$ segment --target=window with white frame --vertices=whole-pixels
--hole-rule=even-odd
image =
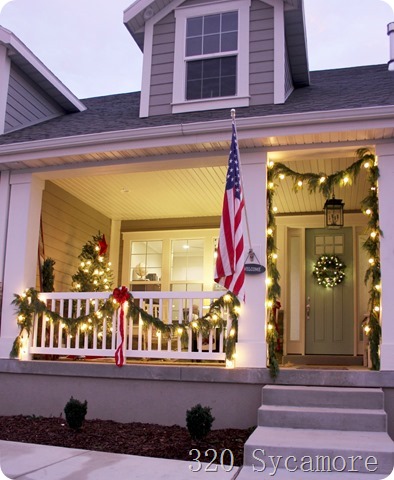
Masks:
[[[229,1],[204,5],[204,15],[201,15],[202,6],[183,7],[176,10],[175,68],[173,96],[173,113],[191,110],[202,110],[230,106],[247,106],[249,101],[249,41],[248,30],[250,0],[231,0]]]
[[[186,22],[186,99],[189,100],[237,95],[236,94],[237,54],[238,48],[238,11],[233,11],[224,13],[188,18]]]

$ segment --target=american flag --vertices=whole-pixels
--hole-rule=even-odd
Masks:
[[[215,282],[225,287],[235,295],[244,300],[244,281],[245,277],[244,268],[244,246],[242,217],[243,217],[244,202],[241,184],[240,169],[238,147],[235,124],[233,120],[232,127],[232,134],[231,147],[229,157],[225,191],[223,205],[217,254],[215,273]]]

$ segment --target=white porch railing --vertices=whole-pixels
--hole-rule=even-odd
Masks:
[[[152,326],[145,327],[141,319],[141,314],[133,315],[128,319],[124,315],[124,354],[126,358],[175,359],[191,360],[195,359],[225,361],[224,345],[226,332],[231,330],[231,320],[226,310],[222,312],[222,318],[227,319],[227,329],[212,328],[203,338],[202,333],[189,328],[188,335],[182,335],[182,326],[185,321],[191,322],[207,313],[212,302],[219,297],[218,292],[133,292],[133,301],[150,315],[160,319],[166,324],[180,327],[173,329],[174,334],[166,338]],[[118,325],[119,319],[119,309],[112,316],[104,318],[98,324],[90,319],[80,325],[72,335],[62,322],[53,322],[45,315],[35,314],[33,329],[29,341],[29,354],[87,357],[113,357],[119,341]],[[74,317],[100,315],[100,305],[111,296],[109,292],[85,293],[39,293],[39,299],[47,303],[47,308],[63,317]]]

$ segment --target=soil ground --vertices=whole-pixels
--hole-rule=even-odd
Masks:
[[[229,465],[231,452],[234,458],[233,464],[239,466],[243,461],[243,446],[253,429],[229,429],[213,430],[202,440],[198,441],[192,440],[187,428],[175,425],[171,426],[162,426],[154,424],[136,423],[120,423],[108,420],[86,420],[79,431],[75,431],[70,428],[63,417],[9,416],[0,416],[0,439],[4,440],[107,452],[191,461],[196,457],[197,453],[192,449],[198,449],[201,455],[200,461],[210,463],[215,455],[214,450],[217,456],[215,463],[220,463],[222,454],[222,460]]]

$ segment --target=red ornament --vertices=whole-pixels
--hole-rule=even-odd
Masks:
[[[101,238],[98,242],[99,248],[100,248],[99,253],[100,256],[105,254],[107,252],[108,246],[108,245],[105,239],[105,235],[103,234]]]

